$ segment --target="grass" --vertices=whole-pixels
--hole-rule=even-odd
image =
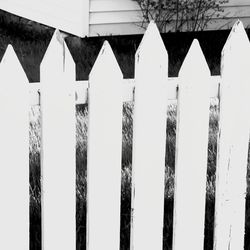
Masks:
[[[27,20],[16,17],[0,10],[0,59],[8,44],[12,43],[30,82],[39,82],[39,67],[54,30]],[[85,38],[81,39],[70,35],[66,40],[68,46],[76,63],[76,76],[78,80],[87,79],[95,60],[105,38],[110,42],[125,78],[134,78],[134,54],[140,42],[142,35],[134,36]],[[169,76],[177,76],[184,58],[193,39],[198,38],[207,60],[208,64],[213,75],[220,74],[220,52],[230,31],[213,31],[215,32],[163,34],[162,37],[169,54]],[[40,135],[41,131],[40,122],[40,107],[33,107],[30,111],[30,250],[41,249],[41,211],[40,162]],[[76,217],[77,249],[85,249],[86,241],[86,183],[88,111],[86,105],[76,106],[76,202],[77,212]],[[125,103],[123,110],[123,131],[121,197],[121,250],[129,249],[130,225],[131,184],[132,156],[132,139],[133,103]],[[172,237],[172,229],[174,181],[176,125],[176,105],[170,105],[167,116],[166,164],[165,179],[164,232],[163,244],[165,249],[171,249]],[[208,152],[207,188],[206,201],[205,236],[205,249],[212,249],[213,233],[215,181],[218,123],[219,114],[217,105],[210,105],[210,118]],[[249,186],[247,197],[246,230],[246,235],[250,233],[250,211]],[[245,250],[250,246],[250,241],[246,236],[245,243]]]
[[[87,145],[88,113],[87,106],[77,106],[76,113],[76,199],[77,212],[76,216],[77,224],[76,228],[77,236],[77,249],[85,249],[86,240],[85,236],[86,232],[86,178],[87,156]],[[129,249],[130,225],[131,184],[132,170],[132,141],[133,133],[132,129],[133,117],[133,103],[125,103],[123,110],[123,128],[122,161],[121,198],[121,249]],[[31,249],[40,249],[40,239],[41,235],[40,226],[40,212],[41,208],[40,199],[40,131],[40,112],[39,107],[34,107],[30,113],[30,182],[31,216]],[[176,105],[173,104],[168,107],[167,120],[166,160],[165,183],[165,206],[164,229],[164,249],[171,249],[172,237],[172,226],[174,186],[176,124]],[[211,105],[210,110],[209,142],[208,147],[208,159],[207,182],[205,233],[205,249],[212,249],[213,235],[214,202],[215,188],[216,150],[218,126],[218,105]]]

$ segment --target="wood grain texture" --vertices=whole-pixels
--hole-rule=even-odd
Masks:
[[[246,178],[248,153],[249,131],[250,126],[249,117],[250,84],[249,70],[250,44],[242,23],[238,21],[233,28],[222,51],[221,66],[221,77],[222,79],[220,99],[220,113],[218,145],[217,160],[216,185],[215,223],[214,246],[215,250],[237,249],[244,250],[245,213]]]
[[[178,96],[177,111],[176,151],[175,182],[174,211],[173,242],[173,250],[189,249],[198,250],[203,249],[204,235],[205,206],[206,190],[207,156],[209,121],[209,108],[210,104],[209,89],[210,71],[198,41],[194,40],[183,63],[179,73],[180,81]]]

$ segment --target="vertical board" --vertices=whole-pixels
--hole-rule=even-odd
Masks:
[[[12,47],[9,45],[4,55],[0,65],[0,114],[1,118],[0,127],[0,179],[0,195],[1,199],[0,214],[0,233],[1,237],[0,242],[0,249],[29,249],[29,130],[28,107],[28,80],[22,68]]]
[[[162,249],[162,245],[164,204],[164,184],[165,162],[166,132],[167,106],[167,99],[166,82],[168,78],[168,55],[158,30],[155,23],[151,22],[146,32],[135,56],[135,100],[133,140],[132,184],[132,217],[131,240],[131,249],[140,250]]]
[[[87,173],[87,188],[88,192],[87,203],[87,250],[93,250],[104,249],[115,250],[119,249],[120,229],[120,205],[121,173],[122,128],[122,74],[111,48],[107,41],[105,42],[94,65],[89,77],[89,121]]]
[[[217,161],[216,186],[215,224],[214,250],[230,250],[235,249],[244,250],[245,210],[246,175],[247,167],[249,130],[250,82],[249,67],[250,69],[250,44],[242,23],[238,20],[234,26],[224,47],[222,52],[221,65],[221,76],[220,115]]]
[[[209,91],[210,71],[199,44],[197,40],[194,40],[179,72],[180,81],[178,97],[176,152],[175,183],[174,211],[173,246],[174,250],[190,249],[197,250],[203,249],[204,233],[205,204],[206,184],[207,156],[209,120],[209,105],[210,107]]]
[[[53,36],[43,60],[41,64],[41,101],[42,123],[42,202],[43,249],[47,250],[58,249],[75,249],[75,198],[75,121],[75,93],[73,84],[75,80],[75,65],[68,49],[59,32],[60,31],[56,31]]]

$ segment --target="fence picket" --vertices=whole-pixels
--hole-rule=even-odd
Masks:
[[[87,250],[93,250],[104,249],[115,250],[119,249],[120,229],[120,211],[121,167],[122,133],[122,74],[111,48],[107,41],[105,42],[94,65],[89,77],[89,119],[88,138],[87,187],[88,193],[87,206],[87,228],[88,232],[87,241]]]
[[[198,250],[203,249],[204,233],[205,202],[206,184],[207,156],[209,117],[209,104],[210,106],[209,91],[210,71],[207,64],[199,44],[197,40],[194,40],[179,72],[180,82],[178,96],[177,128],[176,150],[175,185],[174,210],[173,247],[174,250],[189,249]]]
[[[76,244],[75,231],[75,162],[75,94],[73,87],[73,83],[75,80],[75,65],[68,49],[61,36],[59,31],[55,31],[51,41],[41,64],[41,101],[42,123],[42,167],[41,171],[42,183],[42,227],[43,239],[42,243],[43,249],[49,250],[56,249],[75,249]]]
[[[247,169],[248,148],[250,120],[249,114],[250,98],[250,78],[249,74],[250,62],[250,44],[242,23],[239,20],[234,26],[224,47],[222,52],[221,65],[221,75],[222,79],[220,101],[220,113],[219,140],[217,158],[216,189],[215,222],[214,250],[236,249],[243,250],[244,246],[245,212],[246,173]]]
[[[86,83],[75,86],[75,64],[60,32],[56,29],[41,65],[41,85],[30,86],[20,63],[11,45],[7,49],[0,64],[0,169],[0,196],[1,200],[0,213],[0,249],[29,249],[29,105],[41,105],[42,119],[41,168],[42,190],[42,249],[48,250],[61,249],[76,249],[76,205],[75,182],[76,132],[75,107],[76,103],[88,103],[89,107],[87,177],[87,250],[107,249],[112,250],[119,250],[120,230],[120,214],[122,139],[122,112],[123,102],[134,100],[132,188],[131,231],[131,250],[161,250],[163,242],[164,186],[167,107],[168,99],[178,99],[177,114],[175,183],[173,241],[173,250],[191,249],[196,250],[203,249],[204,239],[204,230],[210,97],[220,97],[220,112],[217,159],[216,180],[214,250],[244,250],[246,181],[250,123],[249,109],[250,105],[250,43],[242,23],[237,20],[222,51],[221,64],[221,79],[211,77],[210,71],[198,41],[194,40],[180,70],[179,77],[171,81],[168,77],[168,54],[154,22],[150,23],[135,56],[135,80],[125,80],[108,42],[104,43],[89,77],[89,88]],[[41,89],[41,99],[36,92]]]
[[[0,195],[1,199],[0,214],[0,232],[1,236],[0,243],[0,249],[21,249],[29,249],[29,130],[28,107],[28,80],[11,45],[9,45],[4,55],[0,65],[0,112],[1,116],[0,129],[0,152],[1,150],[0,165],[1,170],[0,179]]]
[[[165,162],[166,132],[167,98],[166,81],[168,77],[168,55],[158,30],[155,23],[151,22],[135,55],[135,101],[133,131],[133,140],[132,193],[131,249],[137,250],[162,249],[162,245],[164,204],[164,184]]]

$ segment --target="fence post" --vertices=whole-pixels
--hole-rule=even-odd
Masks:
[[[215,223],[214,246],[215,250],[237,249],[244,250],[245,209],[246,177],[248,153],[249,132],[250,124],[249,108],[250,104],[250,77],[249,73],[250,65],[250,44],[242,23],[238,20],[233,27],[222,52],[221,67],[220,106],[220,117],[218,145],[217,160],[216,188]]]
[[[178,96],[177,112],[176,151],[175,184],[174,209],[173,250],[189,249],[198,250],[203,249],[204,233],[205,204],[206,184],[207,158],[208,135],[209,123],[209,110],[210,102],[209,95],[210,71],[198,41],[194,40],[184,61],[179,73],[180,81]]]
[[[0,249],[29,249],[29,131],[28,102],[29,98],[28,93],[28,80],[11,45],[9,45],[4,55],[0,65],[0,113],[1,117],[0,128],[0,149],[1,153],[0,162],[0,167],[1,171],[0,178],[0,195],[1,199],[0,212],[0,233],[1,237],[0,242]]]
[[[168,78],[168,55],[158,30],[155,23],[151,22],[135,55],[135,80],[136,84],[135,91],[135,99],[133,131],[133,154],[132,177],[132,210],[131,233],[131,249],[138,250],[142,249],[146,250],[157,249],[162,249],[162,245],[164,205],[164,184],[165,162],[166,132],[167,108],[167,95],[166,82]]]
[[[87,250],[93,250],[104,249],[115,250],[119,249],[120,229],[120,217],[121,163],[122,137],[122,74],[111,48],[107,41],[105,42],[92,69],[89,78],[89,116],[87,166],[87,189],[88,193],[87,198]]]
[[[75,65],[69,51],[58,30],[54,34],[41,64],[41,94],[42,140],[42,167],[41,171],[42,183],[42,227],[43,239],[42,243],[43,249],[49,250],[56,249],[75,249],[76,245],[75,230],[75,204],[76,200],[75,189],[75,93],[73,88],[75,79]]]

